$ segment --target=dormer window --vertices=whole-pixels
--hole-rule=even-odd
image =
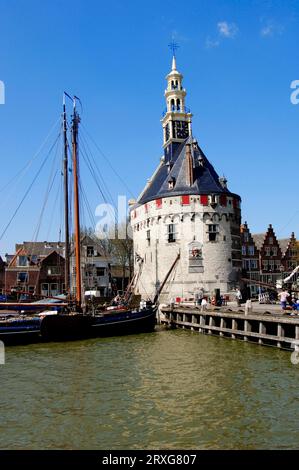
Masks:
[[[172,190],[173,188],[174,190],[175,182],[175,178],[173,177],[169,179],[168,184],[168,189]]]

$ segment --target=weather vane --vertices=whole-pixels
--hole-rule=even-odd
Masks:
[[[168,46],[172,51],[173,52],[173,56],[176,56],[176,51],[180,46],[172,40],[172,41]]]

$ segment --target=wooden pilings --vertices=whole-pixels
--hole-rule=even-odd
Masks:
[[[163,315],[162,323],[166,324],[170,324],[175,327],[193,330],[202,333],[253,342],[263,345],[269,345],[285,349],[293,349],[295,342],[299,344],[299,317],[289,317],[281,315],[274,315],[256,314],[244,315],[244,313],[220,311],[210,311],[200,312],[197,308],[179,307],[172,309],[169,307],[163,307],[161,311]]]

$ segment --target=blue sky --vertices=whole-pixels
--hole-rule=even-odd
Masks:
[[[32,158],[61,113],[61,99],[63,90],[79,95],[83,104],[82,122],[116,170],[126,182],[125,187],[101,155],[94,150],[93,154],[113,197],[119,194],[138,195],[162,156],[162,135],[160,119],[164,105],[165,76],[170,69],[171,54],[167,46],[173,37],[180,46],[177,55],[178,69],[184,74],[184,85],[188,93],[186,102],[193,112],[193,133],[218,172],[227,176],[231,191],[241,194],[243,221],[247,220],[253,232],[263,232],[271,222],[279,237],[287,237],[293,229],[299,237],[298,176],[297,171],[298,153],[299,107],[290,103],[291,81],[299,79],[298,54],[299,32],[299,1],[233,0],[145,1],[44,0],[0,0],[0,78],[5,84],[5,104],[0,106],[0,151],[1,159],[0,194],[1,232],[12,215],[55,136],[56,127],[44,149],[24,176],[3,190],[8,181]],[[17,216],[0,242],[0,254],[13,251],[15,243],[32,239],[48,183],[49,164],[44,169]],[[54,199],[49,201],[38,239],[57,238],[61,211],[52,191]],[[91,183],[86,190],[93,211],[103,198]]]

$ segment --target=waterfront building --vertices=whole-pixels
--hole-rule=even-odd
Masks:
[[[27,292],[34,294],[48,296],[55,296],[62,293],[65,289],[64,278],[64,260],[63,256],[64,244],[55,242],[23,242],[25,243],[16,245],[16,253],[11,257],[9,257],[9,262],[5,269],[5,292]]]
[[[183,76],[177,69],[175,56],[173,57],[171,72],[166,76],[167,86],[165,93],[166,107],[161,120],[163,131],[163,143],[164,153],[155,172],[136,201],[130,201],[130,219],[133,233],[135,269],[136,277],[135,292],[145,297],[152,296],[156,293],[179,253],[180,258],[177,262],[168,282],[164,288],[164,297],[189,297],[202,288],[206,294],[212,294],[217,290],[223,293],[227,293],[238,286],[242,267],[240,228],[241,219],[240,196],[230,191],[225,177],[219,177],[214,168],[207,158],[193,134],[192,125],[192,114],[185,104],[186,91],[183,87]]]
[[[298,242],[295,236],[294,232],[292,232],[290,239],[289,238],[288,244],[282,258],[282,265],[284,269],[285,272],[291,272],[295,267],[299,265],[299,247]]]
[[[95,290],[100,293],[101,296],[106,297],[110,295],[111,291],[111,278],[110,259],[108,258],[102,253],[103,249],[99,241],[86,234],[81,240],[81,262],[82,286],[83,296],[85,291]],[[72,252],[71,261],[71,291],[74,296],[76,293],[75,258]]]
[[[247,222],[241,225],[242,263],[242,277],[246,279],[252,280],[252,282],[248,282],[247,286],[250,290],[250,295],[255,296],[259,291],[258,285],[253,281],[260,281],[260,254],[249,228]]]
[[[266,289],[272,286],[275,290],[277,285],[281,285],[283,279],[290,275],[292,271],[299,263],[299,244],[293,232],[289,239],[277,239],[275,232],[271,224],[270,224],[266,233],[252,235],[246,221],[241,227],[242,253],[242,277],[254,281],[251,283],[246,283],[250,290],[251,295],[254,296],[260,291],[260,285],[253,282],[256,281],[262,283],[261,287]],[[295,283],[298,277],[296,274],[294,278]]]

